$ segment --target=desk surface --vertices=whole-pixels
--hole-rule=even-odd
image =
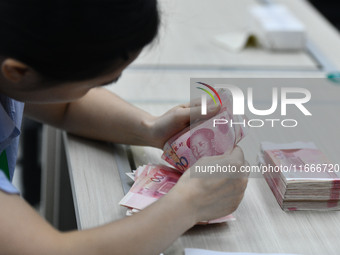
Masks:
[[[340,247],[338,240],[340,225],[340,212],[293,212],[287,213],[282,211],[263,178],[250,178],[245,197],[238,210],[234,214],[238,221],[212,226],[198,226],[188,231],[169,247],[165,254],[183,254],[183,250],[188,247],[237,252],[281,252],[301,254],[338,254]],[[64,133],[65,147],[67,154],[77,218],[79,229],[86,229],[125,217],[125,209],[119,206],[118,202],[124,195],[121,184],[118,167],[130,168],[125,159],[124,149],[122,146],[87,140]],[[172,106],[189,100],[189,91],[188,86],[190,77],[246,77],[259,76],[322,77],[324,73],[304,72],[269,73],[264,70],[258,73],[242,71],[236,73],[231,71],[187,70],[151,70],[132,68],[125,72],[117,86],[111,89],[133,103],[155,114],[160,114]],[[198,64],[203,59],[210,65],[223,63],[244,66],[257,59],[249,59],[252,53],[257,55],[262,60],[253,65],[276,65],[275,59],[284,61],[286,66],[293,66],[315,68],[309,58],[304,54],[277,56],[261,51],[251,53],[247,51],[232,58],[227,53],[217,49],[207,53],[203,50],[210,47],[205,42],[195,44],[189,56],[186,51],[178,51],[179,61],[173,54],[171,42],[160,45],[152,57],[138,60],[134,66],[153,64],[166,65],[170,63]],[[306,24],[310,37],[330,60],[340,67],[340,41],[338,33],[305,2],[301,0],[283,0],[295,14]],[[225,17],[220,14],[214,22],[226,18],[225,22],[230,28],[239,24],[232,10],[242,11],[242,4],[248,4],[252,1],[218,1],[187,1],[182,5],[175,1],[167,1],[169,17],[173,9],[181,15],[176,16],[178,25],[183,23],[179,16],[191,14],[180,33],[191,35],[187,30],[190,24],[205,24],[206,20],[197,21],[197,13],[185,12],[179,7],[188,8],[197,3],[198,8],[208,9],[207,4],[217,7],[221,4],[227,6]],[[318,99],[316,104],[310,106],[319,123],[326,123],[332,117],[333,121],[328,130],[336,135],[340,122],[339,112],[340,108],[339,88],[329,84],[328,90],[332,93],[329,101],[322,97],[323,88],[312,88],[320,92],[315,94]],[[336,140],[324,134],[325,127],[312,125],[307,121],[303,121],[300,128],[289,133],[292,140],[312,140],[334,161],[338,160],[339,145]],[[260,141],[267,140],[278,142],[282,141],[281,129],[252,129],[248,136],[241,143],[248,161],[254,165]],[[136,165],[152,162],[161,162],[160,157],[161,151],[153,148],[131,147]],[[199,29],[193,29],[193,33],[197,34]]]
[[[263,178],[250,178],[246,194],[239,208],[234,214],[238,221],[216,226],[206,226],[194,227],[177,240],[164,254],[181,254],[184,248],[191,247],[225,251],[242,252],[281,252],[303,254],[336,254],[340,247],[338,240],[340,221],[340,212],[283,212]],[[77,206],[78,226],[82,229],[97,226],[124,217],[126,210],[118,205],[123,193],[118,170],[122,165],[122,159],[117,159],[114,154],[122,154],[120,147],[67,135],[65,135],[66,147],[68,151],[75,200]],[[333,123],[325,126],[311,126],[311,120],[300,121],[299,128],[289,130],[266,128],[250,130],[248,135],[240,144],[250,164],[255,164],[260,141],[267,140],[277,142],[285,141],[285,137],[290,136],[292,141],[298,140],[315,142],[319,148],[329,156],[333,162],[338,163],[338,151],[340,151],[338,129],[340,122],[340,118],[337,114],[340,110],[340,104],[332,101],[324,105],[319,103],[309,106],[309,110],[313,113],[313,122],[327,123],[333,115]],[[161,150],[148,147],[131,146],[136,166],[150,163],[161,163]],[[168,108],[167,104],[159,104],[153,105],[147,104],[146,106],[160,111]],[[327,129],[327,135],[323,131]],[[329,136],[330,132],[335,136]]]
[[[319,69],[318,64],[308,52],[269,52],[260,48],[249,47],[242,51],[237,53],[229,51],[224,47],[218,45],[214,38],[219,35],[223,35],[233,32],[246,31],[249,23],[248,10],[250,6],[258,4],[257,0],[218,0],[206,1],[188,0],[184,1],[176,0],[162,0],[160,4],[162,22],[158,38],[151,46],[146,48],[138,59],[130,67],[136,69],[159,68],[163,66],[177,70],[190,69],[200,69],[265,70],[282,70],[291,71],[298,70],[311,71]],[[333,55],[335,50],[333,44],[325,40],[333,40],[335,31],[330,30],[327,22],[321,18],[315,18],[317,14],[311,6],[300,0],[275,0],[275,2],[284,3],[303,23],[312,25],[307,26],[308,38],[319,45],[320,39],[326,39],[321,43],[327,47],[320,50],[326,50]],[[327,34],[327,38],[320,38],[319,29],[325,29],[321,33]]]
[[[270,189],[263,178],[250,178],[247,190],[243,201],[234,216],[238,219],[234,222],[213,226],[198,226],[188,231],[181,237],[167,250],[164,254],[182,254],[184,248],[188,247],[237,252],[280,252],[302,254],[336,254],[340,248],[338,240],[340,221],[340,212],[283,212],[274,197]],[[78,226],[82,229],[97,226],[124,217],[126,210],[117,204],[123,195],[118,169],[120,163],[113,154],[117,151],[112,145],[105,144],[67,135],[66,139],[74,193],[77,206]],[[325,134],[317,127],[308,129],[309,123],[305,121],[299,129],[289,131],[292,141],[296,140],[313,141],[331,158],[336,159],[339,146],[335,140]],[[284,137],[278,129],[259,129],[251,130],[248,136],[240,143],[250,164],[255,164],[256,156],[259,149],[259,144],[261,140],[278,141]],[[160,158],[161,151],[155,148],[132,146],[135,164],[139,165],[163,162]],[[309,108],[322,122],[330,117],[322,113],[336,114],[340,110],[340,106],[329,106],[319,107],[320,114],[316,113],[316,107]],[[339,126],[340,120],[339,116],[335,121]],[[335,129],[327,131],[335,133]]]

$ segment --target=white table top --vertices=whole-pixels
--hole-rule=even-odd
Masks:
[[[159,2],[162,13],[162,20],[160,32],[157,39],[151,46],[146,48],[138,59],[134,63],[130,68],[161,68],[160,65],[169,69],[182,70],[186,68],[190,69],[247,70],[310,70],[318,70],[317,64],[311,56],[305,52],[272,52],[259,48],[249,47],[240,52],[233,52],[224,47],[217,44],[215,38],[216,36],[236,32],[247,31],[249,26],[248,9],[252,6],[260,3],[255,0],[220,0],[206,1],[188,0],[184,1],[174,0],[163,0]],[[327,24],[322,24],[326,21],[320,19],[315,23],[314,11],[311,7],[300,0],[277,0],[276,3],[284,3],[299,19],[307,24],[314,23],[307,30],[310,38],[317,43],[321,40],[315,32],[315,25],[322,26],[322,30]]]

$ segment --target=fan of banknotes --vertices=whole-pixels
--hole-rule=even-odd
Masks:
[[[246,131],[244,115],[233,115],[233,102],[231,94],[226,89],[220,89],[218,93],[221,99],[222,105],[217,115],[207,120],[191,124],[190,126],[167,141],[163,149],[164,151],[162,158],[177,169],[182,172],[191,166],[195,164],[197,160],[203,157],[219,155],[231,152],[237,143],[245,136]],[[213,105],[215,103],[212,100],[208,102],[208,107]]]
[[[133,185],[129,191],[123,199],[119,203],[119,204],[128,208],[127,215],[129,216],[139,212],[141,210],[150,205],[169,192],[169,191],[177,182],[182,174],[177,170],[173,168],[168,167],[164,165],[157,165],[149,164],[142,166],[138,167],[136,171],[131,175],[130,173],[129,177],[135,181]],[[235,220],[235,219],[231,214],[226,216],[218,219],[202,222],[198,224],[212,224],[225,222]]]
[[[305,210],[339,210],[340,206],[339,202],[340,184],[339,165],[331,163],[321,151],[312,143],[307,143],[297,142],[289,144],[275,144],[264,141],[261,145],[261,152],[258,158],[260,165],[267,166],[263,174],[269,186],[282,209],[286,211]]]
[[[120,205],[127,207],[129,209],[126,215],[131,215],[138,212],[154,202],[167,193],[177,182],[184,171],[194,164],[198,159],[209,156],[220,155],[231,152],[235,146],[244,136],[246,130],[242,124],[230,126],[230,122],[234,121],[240,123],[244,120],[242,116],[233,116],[232,111],[232,96],[224,89],[218,91],[222,104],[220,109],[216,116],[206,120],[197,121],[189,127],[173,137],[165,144],[162,158],[167,162],[175,168],[173,168],[163,165],[154,165],[150,164],[138,167],[134,173],[129,175],[134,181],[132,188],[120,202]],[[205,224],[220,223],[235,219],[231,214],[222,218],[200,223]],[[223,125],[213,125],[213,119],[225,120]],[[208,107],[214,103],[212,100],[208,102]]]

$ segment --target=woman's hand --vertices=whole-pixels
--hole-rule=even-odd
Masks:
[[[150,128],[150,135],[151,139],[150,142],[150,146],[156,147],[162,149],[167,140],[185,128],[190,125],[190,118],[191,116],[191,121],[199,119],[207,119],[212,117],[218,113],[220,107],[216,107],[208,108],[207,115],[201,116],[201,106],[199,103],[192,106],[188,103],[174,107],[164,114],[158,117],[151,118],[147,124]]]
[[[190,170],[187,170],[176,185],[169,193],[169,195],[180,197],[185,200],[186,209],[192,212],[193,220],[195,223],[208,220],[216,219],[232,213],[237,209],[244,195],[247,184],[248,174],[242,173],[224,173],[218,177],[209,176],[196,178],[191,176],[190,175]],[[236,147],[231,154],[205,158],[200,159],[195,165],[214,165],[219,164],[220,166],[227,165],[235,166],[239,170],[242,165],[246,165],[247,163],[244,159],[243,151],[238,147]],[[194,169],[192,166],[191,171]]]

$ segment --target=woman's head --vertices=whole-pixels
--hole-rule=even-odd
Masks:
[[[135,58],[143,47],[152,41],[157,34],[159,19],[156,0],[60,0],[56,1],[36,0],[0,0],[0,32],[1,36],[0,45],[0,54],[2,62],[7,59],[17,60],[35,70],[46,83],[53,83],[76,82],[88,80],[111,73],[125,65]]]

